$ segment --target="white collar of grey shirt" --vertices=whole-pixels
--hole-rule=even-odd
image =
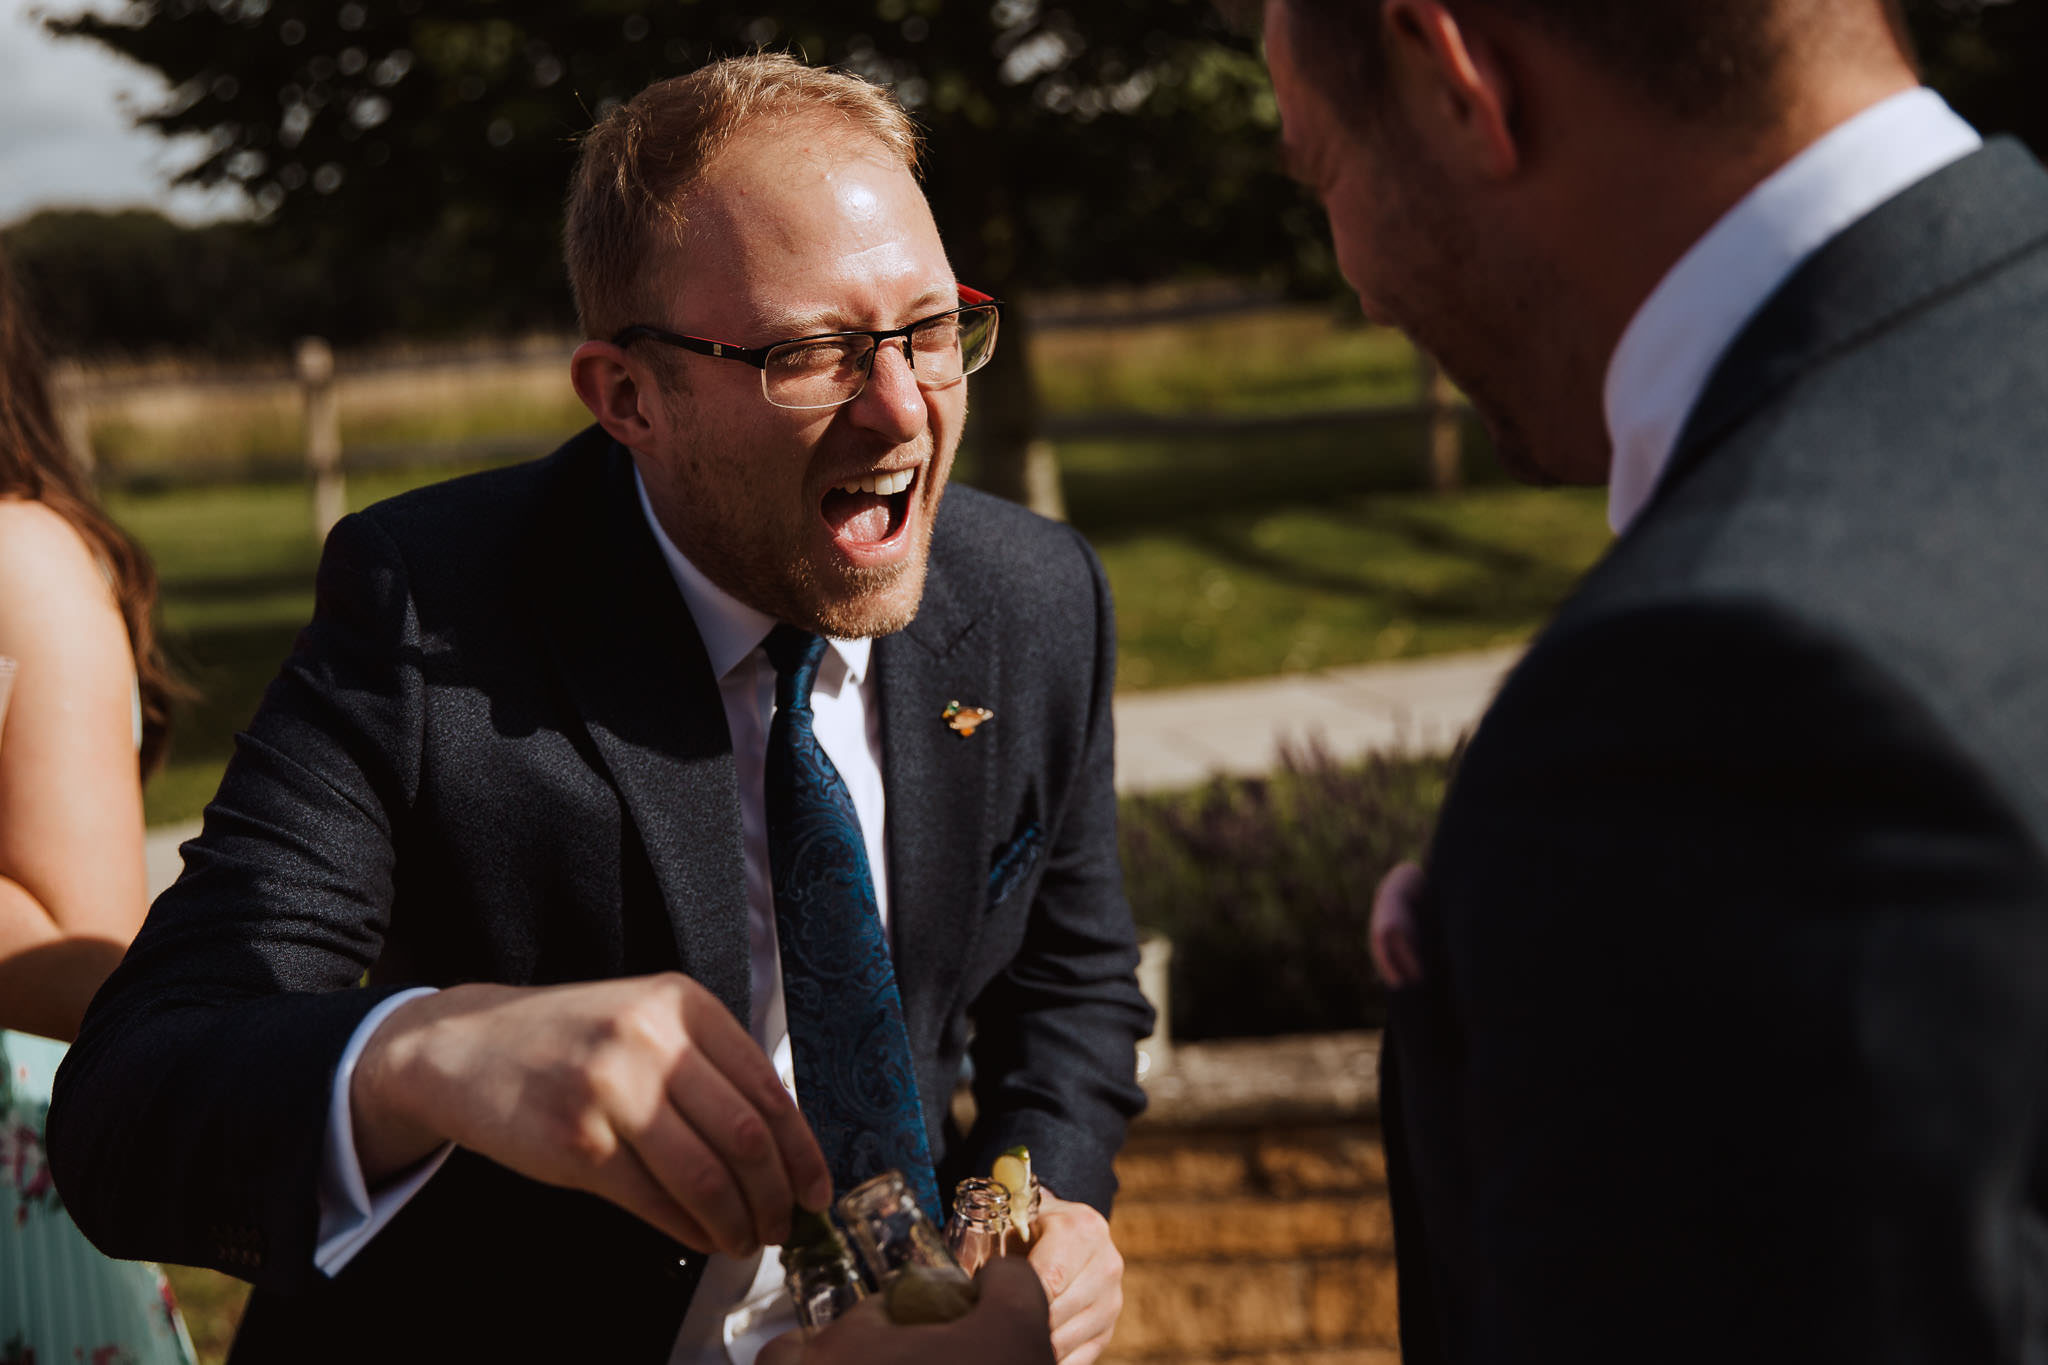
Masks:
[[[1887,98],[1836,127],[1754,188],[1713,226],[1670,270],[1634,316],[1610,360],[1603,397],[1612,450],[1609,486],[1609,524],[1618,535],[1624,532],[1651,499],[1688,417],[1724,352],[1749,320],[1806,259],[1844,229],[1914,183],[1981,147],[1983,139],[1935,93],[1922,87]]]

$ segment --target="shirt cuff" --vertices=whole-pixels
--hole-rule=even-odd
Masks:
[[[446,1144],[372,1195],[368,1189],[354,1142],[350,1096],[353,1071],[372,1034],[397,1007],[414,998],[435,993],[434,987],[420,987],[396,993],[381,1002],[362,1020],[350,1038],[335,1071],[319,1181],[319,1239],[313,1256],[316,1267],[329,1278],[338,1274],[442,1166],[455,1144]]]

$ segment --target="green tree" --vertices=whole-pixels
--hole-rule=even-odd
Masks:
[[[403,329],[559,324],[568,314],[558,256],[561,201],[579,132],[614,101],[712,56],[780,46],[891,85],[929,132],[928,189],[961,278],[1010,299],[1042,287],[1147,281],[1201,272],[1334,280],[1318,212],[1275,166],[1271,91],[1250,40],[1231,33],[1207,0],[1094,0],[1066,7],[1040,0],[797,0],[764,13],[734,0],[374,0],[141,0],[108,19],[89,14],[52,23],[164,73],[175,97],[139,121],[167,134],[200,133],[208,151],[181,179],[241,186],[291,252],[357,280],[402,281],[392,322]],[[1024,353],[1028,316],[1012,309],[996,363],[977,380],[975,441],[985,485],[1044,507],[1057,500]]]

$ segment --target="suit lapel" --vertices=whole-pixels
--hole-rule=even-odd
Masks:
[[[1816,253],[1769,299],[1728,348],[1691,413],[1652,503],[1661,502],[1737,426],[1812,369],[1892,326],[1905,316],[2048,240],[2048,176],[2024,146],[2009,138],[1997,138],[1982,149],[1929,176],[1850,226]]]
[[[556,591],[545,617],[550,643],[582,721],[647,852],[683,969],[719,997],[743,1024],[751,1017],[745,872],[736,773],[721,698],[701,638],[645,522],[633,483],[630,455],[593,431],[588,452],[587,508],[563,510],[584,532],[564,538],[565,555],[550,577]]]
[[[964,965],[984,908],[991,832],[988,823],[1003,734],[998,696],[1001,664],[990,629],[976,629],[979,606],[956,595],[936,546],[920,615],[906,631],[877,640],[875,656],[882,708],[892,939],[907,1028],[916,1055],[932,1056],[964,975]],[[969,739],[953,732],[941,716],[951,700],[995,708],[999,716]]]

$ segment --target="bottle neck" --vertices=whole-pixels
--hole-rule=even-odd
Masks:
[[[1000,1232],[1007,1229],[1010,1223],[1010,1198],[1007,1190],[992,1181],[973,1178],[961,1182],[955,1193],[954,1210],[956,1218],[965,1226],[989,1232]]]

